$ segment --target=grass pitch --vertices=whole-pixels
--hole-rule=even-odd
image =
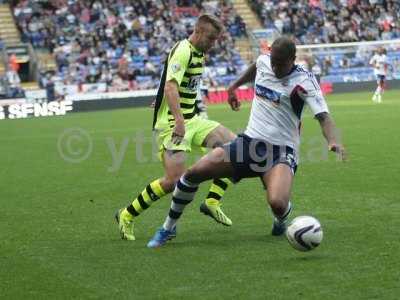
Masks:
[[[270,236],[272,220],[259,179],[245,180],[230,189],[225,196],[224,209],[234,222],[231,228],[224,227],[199,213],[199,205],[207,192],[208,184],[204,184],[194,203],[187,208],[178,228],[178,237],[162,249],[150,250],[144,246],[163,221],[168,211],[170,198],[166,196],[137,219],[136,242],[121,241],[113,217],[115,210],[126,204],[153,179],[162,175],[161,164],[152,156],[151,127],[152,111],[147,108],[73,114],[63,117],[0,121],[0,156],[2,160],[0,171],[0,299],[61,299],[84,298],[121,299],[292,299],[398,299],[400,294],[400,241],[398,233],[400,226],[400,186],[399,137],[400,91],[385,92],[383,103],[378,105],[371,102],[371,93],[338,94],[327,96],[330,107],[349,153],[349,162],[339,163],[333,154],[328,154],[317,122],[307,113],[304,119],[301,159],[293,190],[294,216],[312,214],[321,221],[325,237],[320,247],[309,253],[298,252],[290,247],[285,239]],[[237,132],[246,126],[250,106],[245,104],[239,113],[231,112],[225,104],[209,107],[209,116]]]

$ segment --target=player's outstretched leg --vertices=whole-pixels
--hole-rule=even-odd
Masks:
[[[171,205],[168,215],[163,225],[156,233],[147,245],[150,248],[156,248],[164,245],[168,240],[168,236],[175,227],[185,208],[193,200],[199,184],[204,181],[208,180],[212,178],[229,177],[233,175],[233,169],[230,163],[224,160],[225,153],[222,148],[215,148],[212,152],[205,156],[199,161],[183,175],[176,185],[173,193]]]
[[[277,236],[284,234],[286,230],[287,226],[288,218],[290,214],[291,210],[290,195],[293,178],[293,174],[291,169],[288,165],[280,163],[276,165],[268,172],[263,176],[264,183],[267,187],[267,200],[272,210],[274,217],[274,221],[272,229],[272,235]]]
[[[155,202],[167,194],[173,191],[173,189],[177,181],[184,171],[185,154],[183,152],[171,153],[167,151],[164,153],[163,158],[165,173],[165,177],[155,180],[146,186],[144,190],[136,197],[130,205],[125,208],[119,210],[116,215],[116,219],[119,227],[121,238],[127,240],[135,240],[134,231],[134,219],[146,210]],[[176,228],[174,228],[168,238],[172,238],[176,236]]]
[[[286,213],[282,216],[276,216],[275,215],[272,229],[271,234],[275,236],[279,236],[285,233],[287,228],[287,226],[288,218],[290,214],[292,209],[291,202],[289,201]]]
[[[169,236],[173,233],[173,229],[176,228],[176,222],[180,217],[183,211],[185,206],[189,204],[193,199],[198,188],[198,184],[187,181],[183,175],[178,182],[173,193],[171,206],[169,211],[168,216],[162,228],[158,229],[155,235],[149,242],[147,246],[150,248],[156,248],[161,246],[169,240]]]
[[[230,179],[226,178],[222,178],[220,179],[214,179],[211,185],[205,201],[201,204],[200,208],[200,212],[212,218],[217,222],[226,226],[231,226],[232,222],[230,218],[224,213],[221,207],[222,205],[221,201],[226,190],[232,183]],[[209,133],[206,137],[203,142],[203,146],[210,148],[214,148],[218,147],[235,139],[236,135],[231,131],[225,127],[220,125]]]
[[[134,231],[134,225],[133,221],[135,217],[137,217],[144,211],[148,208],[156,201],[166,194],[162,187],[161,188],[160,179],[157,179],[150,183],[146,187],[133,201],[130,205],[125,208],[119,210],[116,215],[116,219],[118,223],[119,227],[120,234],[122,239],[129,240],[135,240]]]

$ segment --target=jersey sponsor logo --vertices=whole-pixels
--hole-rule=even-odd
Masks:
[[[263,86],[256,84],[256,88],[255,91],[256,95],[272,102],[279,105],[281,97],[282,94],[281,93]]]
[[[196,76],[194,76],[189,79],[189,82],[187,88],[191,90],[197,90],[198,85],[199,87],[200,81],[202,76],[200,75]]]

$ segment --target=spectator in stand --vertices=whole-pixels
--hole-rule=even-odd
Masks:
[[[198,14],[206,11],[218,15],[222,19],[227,30],[228,43],[220,42],[220,48],[214,52],[219,53],[218,58],[209,60],[208,65],[215,66],[221,63],[237,63],[233,59],[238,56],[234,49],[234,38],[247,34],[244,22],[235,12],[231,1],[177,1],[176,6],[167,1],[133,0],[100,0],[92,1],[76,0],[72,1],[62,0],[51,0],[44,2],[32,0],[19,1],[14,8],[14,14],[23,37],[24,41],[29,41],[37,48],[47,48],[54,53],[57,65],[57,75],[62,81],[67,77],[68,84],[78,84],[92,82],[99,82],[106,77],[110,78],[108,69],[113,73],[110,85],[118,78],[120,61],[123,57],[130,70],[134,69],[137,78],[152,76],[152,80],[129,82],[129,88],[155,88],[158,84],[158,77],[168,50],[173,46],[173,41],[181,39],[188,35],[192,30],[195,18]],[[68,76],[72,65],[75,73],[79,69],[80,77]],[[124,85],[117,81],[119,88]]]
[[[345,1],[335,0],[330,1],[324,0],[301,0],[297,1],[261,0],[249,0],[251,6],[258,15],[261,21],[266,28],[274,28],[283,34],[293,34],[298,44],[328,43],[362,41],[367,40],[392,39],[399,37],[400,19],[400,2],[397,0],[343,0]]]
[[[14,69],[8,68],[10,69],[6,72],[6,76],[8,85],[8,94],[7,96],[11,98],[24,97],[24,93],[20,85],[21,81],[18,74]]]
[[[0,73],[0,99],[7,98],[7,86],[6,88],[7,83],[7,79],[3,76]]]
[[[55,91],[55,87],[54,80],[53,80],[51,72],[41,73],[41,78],[39,82],[40,87],[46,90],[46,94],[47,102],[50,102],[55,101],[56,97]]]
[[[18,73],[20,67],[18,61],[17,57],[15,53],[11,53],[13,54],[10,54],[8,59],[8,63],[10,70],[14,71],[14,72]]]
[[[55,89],[55,85],[53,80],[52,79],[51,73],[48,73],[47,76],[47,82],[46,80],[45,85],[47,100],[49,102],[51,102],[56,100]]]

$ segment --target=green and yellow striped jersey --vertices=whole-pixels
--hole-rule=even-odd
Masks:
[[[159,129],[172,128],[175,123],[174,118],[170,110],[164,94],[164,89],[166,81],[175,80],[179,86],[180,106],[184,119],[188,120],[192,118],[196,115],[196,111],[195,102],[197,94],[197,88],[200,82],[203,70],[204,58],[204,54],[193,46],[188,39],[185,39],[175,44],[175,45],[170,52],[164,66],[161,80],[159,86],[155,106],[153,122],[153,128]]]

